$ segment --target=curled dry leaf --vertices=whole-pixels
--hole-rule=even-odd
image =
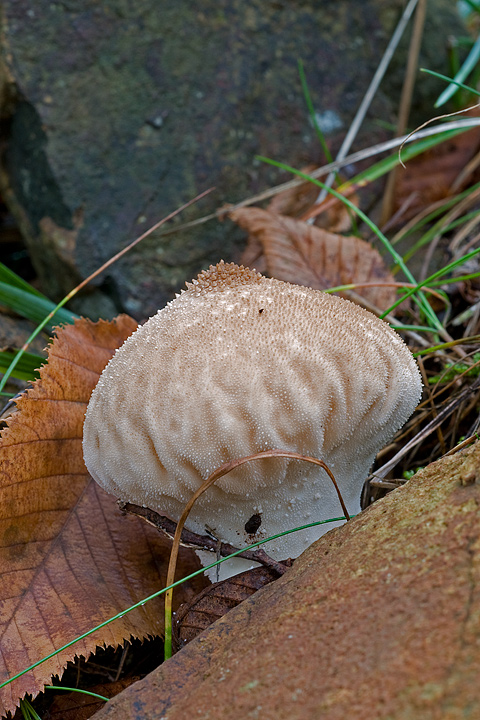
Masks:
[[[354,283],[380,283],[380,286],[358,289],[357,293],[378,309],[384,310],[394,303],[396,298],[395,288],[382,286],[381,283],[393,283],[394,279],[387,269],[379,253],[368,243],[356,237],[338,235],[295,219],[275,214],[259,208],[240,208],[230,213],[230,218],[257,239],[263,247],[268,271],[275,278],[321,290],[340,285]]]
[[[247,267],[255,268],[260,274],[268,275],[268,268],[263,246],[257,235],[253,234],[249,234],[246,246],[241,257],[241,264]]]
[[[138,518],[122,516],[113,497],[104,493],[89,476],[83,462],[82,443],[83,418],[90,395],[102,370],[116,349],[136,328],[136,322],[127,316],[119,316],[116,321],[93,323],[84,319],[59,330],[49,349],[48,364],[41,369],[41,377],[17,402],[18,410],[8,420],[0,442],[0,600],[0,683],[4,681],[98,624],[163,587],[171,543]],[[86,657],[99,645],[116,645],[133,636],[141,638],[162,632],[162,602],[156,599],[91,635],[0,690],[0,714],[14,710],[20,698],[30,692],[34,697],[54,674],[61,674],[68,660],[80,654]],[[190,550],[181,556],[179,572],[184,575],[200,567]],[[177,594],[179,602],[190,597],[194,588],[182,585]],[[206,584],[201,580],[194,585],[197,591]]]
[[[266,208],[270,212],[291,217],[299,218],[311,209],[319,193],[319,187],[311,182],[306,181],[280,192],[274,196]],[[313,165],[302,168],[303,174],[309,174],[315,170],[316,166]]]
[[[277,572],[271,568],[260,566],[251,569],[227,579],[213,584],[206,588],[189,602],[182,604],[176,615],[173,630],[174,648],[176,652],[193,639],[210,625],[266,585],[276,580],[279,576]],[[293,561],[289,561],[290,567]]]

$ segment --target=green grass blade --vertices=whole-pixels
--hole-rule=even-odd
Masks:
[[[463,225],[478,214],[478,210],[476,210],[457,218],[450,223],[444,224],[445,220],[444,216],[439,219],[431,228],[424,233],[425,234],[407,250],[404,255],[404,261],[407,262],[418,252],[418,250],[427,245],[438,235],[443,235],[459,226]],[[397,268],[393,268],[392,273],[395,274]]]
[[[467,9],[465,10],[461,8],[461,3],[459,3],[460,7],[459,9],[461,15],[464,19],[472,13],[476,12],[480,12],[480,4],[479,0],[474,1],[472,0],[463,0],[463,3],[468,6],[470,10]]]
[[[37,296],[41,297],[45,297],[44,295],[34,288],[31,285],[2,263],[0,263],[0,282],[16,287]]]
[[[48,690],[64,691],[80,693],[108,702],[109,698],[94,692],[89,691],[78,688],[71,687],[55,686],[48,685],[43,689]]]
[[[20,699],[20,710],[24,719],[25,720],[43,720],[36,712],[30,702],[26,699]]]
[[[46,363],[46,359],[41,356],[35,354],[24,352],[16,365],[15,369],[11,376],[19,379],[27,381],[33,380],[38,378],[39,374],[38,370],[42,364]],[[17,354],[17,351],[3,350],[5,351],[0,351],[0,373],[5,373],[13,360]]]
[[[41,322],[49,312],[50,312],[56,307],[54,303],[47,298],[41,295],[7,283],[0,281],[0,303],[9,307],[22,316],[36,323]],[[77,316],[73,313],[63,309],[59,309],[55,314],[53,318],[53,324],[66,323],[73,323]]]
[[[390,172],[394,168],[400,164],[400,158],[398,153],[395,154],[381,160],[352,178],[341,186],[341,190],[353,185],[357,185],[362,186],[379,178]],[[471,128],[461,128],[459,129],[447,130],[434,136],[428,137],[409,145],[404,146],[401,152],[402,161],[405,162],[430,149],[442,142]]]
[[[451,284],[463,282],[480,277],[480,271],[465,275],[457,276],[450,278],[445,278],[441,280],[430,282],[428,283],[428,287],[435,288],[433,287],[441,286],[447,284]]]
[[[452,341],[429,347],[419,351],[413,353],[414,357],[422,356],[439,351],[443,351],[456,345],[461,344],[471,344],[473,343],[478,344],[480,339],[480,335],[475,335],[473,336]]]
[[[480,57],[480,36],[475,42],[461,67],[445,90],[440,95],[434,105],[435,108],[441,107],[444,104],[459,90],[459,84],[464,81],[475,67]],[[470,88],[474,93],[475,91]]]
[[[455,196],[445,200],[442,205],[437,207],[430,213],[421,218],[413,225],[405,230],[399,232],[392,241],[393,246],[412,235],[416,235],[424,227],[429,225],[438,218],[441,220],[434,226],[439,230],[442,226],[443,218],[446,211],[452,207],[465,197],[470,191],[470,187],[469,189]],[[408,263],[408,258],[415,254],[409,250],[404,255],[404,261]],[[423,235],[418,242],[423,244]],[[477,188],[479,184],[472,187]]]
[[[428,286],[434,281],[451,272],[456,267],[466,263],[471,259],[475,257],[480,254],[480,248],[471,251],[465,255],[450,263],[433,274],[426,279],[423,283],[423,285]],[[456,277],[454,281],[459,281]]]
[[[85,638],[134,610],[141,607],[147,602],[188,581],[210,569],[238,555],[246,550],[252,550],[268,542],[289,534],[332,522],[345,521],[345,516],[328,519],[307,524],[306,525],[285,531],[242,548],[228,556],[220,559],[213,563],[200,569],[145,598],[77,637],[73,640],[55,650],[38,661],[25,668],[20,672],[0,683],[0,689],[6,686],[12,682],[58,654],[69,648],[77,642]]]
[[[391,328],[397,331],[413,331],[418,333],[423,332],[428,332],[430,333],[435,330],[430,327],[413,325],[403,324],[390,324]]]
[[[480,92],[476,91],[475,89],[471,87],[442,74],[430,70],[425,68],[420,68],[420,71],[434,76],[447,82],[452,83],[480,97]]]
[[[466,8],[464,9],[461,7],[462,3],[458,3],[460,6],[460,14],[463,18],[467,17],[472,13],[480,11],[480,5],[479,0],[474,1],[472,0],[463,0],[463,3],[471,9]]]
[[[329,163],[333,162],[333,158],[331,154],[322,131],[317,120],[315,109],[312,101],[307,82],[302,61],[298,59],[298,69],[303,93],[312,123],[323,150],[326,158]]]
[[[480,248],[470,252],[436,272],[417,285],[413,288],[409,289],[384,313],[379,317],[383,317],[393,310],[405,300],[410,297],[414,297],[416,293],[424,287],[428,287],[439,278],[448,273],[456,267],[463,264],[480,253]]]

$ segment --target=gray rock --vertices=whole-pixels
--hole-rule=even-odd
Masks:
[[[319,118],[334,147],[338,146],[370,81],[399,16],[402,2],[381,0],[306,2],[283,0],[203,0],[166,0],[54,2],[3,0],[3,69],[0,85],[7,128],[1,172],[2,191],[19,222],[45,293],[57,299],[156,221],[209,186],[217,188],[207,199],[182,214],[181,222],[209,213],[227,202],[236,202],[285,178],[282,173],[254,159],[257,153],[298,166],[323,160],[310,123],[298,76],[297,59],[302,59]],[[89,312],[110,316],[123,309],[140,319],[164,304],[180,286],[212,261],[239,259],[244,234],[229,223],[210,222],[192,229],[161,237],[157,231],[97,280],[88,301]],[[428,31],[424,66],[442,68],[447,35],[460,29],[453,2],[437,0],[430,22],[436,24],[434,38]],[[399,74],[393,73],[375,100],[356,147],[379,139],[382,131],[372,120],[394,121]],[[402,74],[406,52],[395,60]]]

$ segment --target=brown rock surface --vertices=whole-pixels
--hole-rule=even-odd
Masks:
[[[441,720],[480,719],[480,443],[475,447],[432,464],[410,481],[345,526],[329,533],[308,549],[285,575],[227,614],[165,664],[118,696],[95,716],[96,720],[144,720],[197,718],[219,720],[254,718],[300,720]]]

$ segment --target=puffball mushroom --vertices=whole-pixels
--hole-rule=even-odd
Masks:
[[[352,302],[312,289],[265,277],[253,270],[221,262],[205,271],[143,325],[119,348],[102,374],[89,402],[84,425],[84,458],[90,474],[106,490],[122,500],[145,506],[177,522],[187,501],[209,475],[223,463],[273,448],[297,452],[323,460],[334,474],[350,513],[359,512],[361,488],[377,453],[411,415],[421,396],[421,377],[409,349],[388,324]],[[275,458],[247,462],[216,482],[197,501],[185,525],[201,535],[208,530],[220,540],[239,547],[309,522],[343,515],[333,486],[324,469],[298,460]],[[294,557],[332,526],[324,525],[271,541],[265,549],[276,560]]]

